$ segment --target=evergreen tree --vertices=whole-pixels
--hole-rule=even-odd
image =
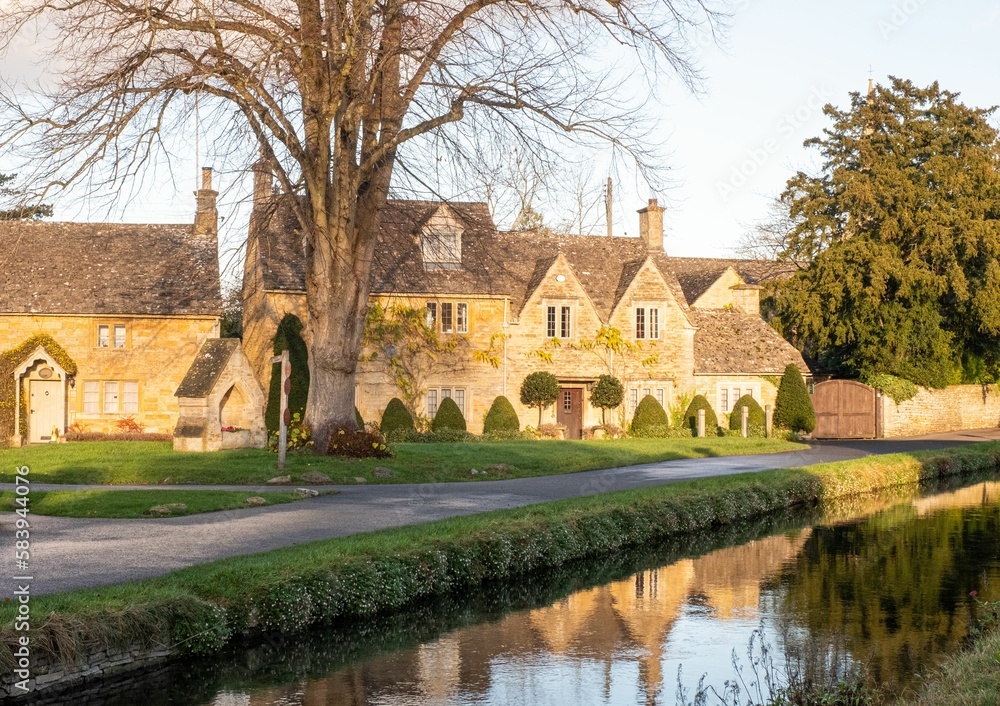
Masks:
[[[784,371],[777,394],[773,420],[775,425],[795,431],[812,432],[815,427],[815,414],[811,399],[800,371],[794,364],[789,364]]]
[[[6,186],[16,178],[16,174],[0,174],[0,196],[4,201],[16,203],[9,209],[0,209],[0,220],[36,220],[52,216],[54,210],[50,204],[35,204],[21,203],[25,200],[24,193]]]
[[[818,175],[795,174],[780,198],[791,220],[779,256],[808,266],[779,287],[774,299],[775,323],[789,339],[836,374],[857,377],[886,373],[934,388],[961,379],[962,360],[967,361],[965,378],[994,379],[1000,362],[1000,141],[990,121],[993,110],[970,108],[935,83],[924,89],[894,77],[888,87],[878,86],[866,96],[852,93],[850,109],[825,108],[833,126],[805,144],[819,149],[825,161]]]
[[[620,406],[624,398],[625,391],[621,382],[615,377],[611,375],[601,375],[593,389],[589,398],[592,405],[602,410],[602,425],[606,423],[606,410],[616,408]]]
[[[539,418],[538,425],[541,426],[543,409],[556,401],[559,391],[558,379],[552,373],[541,371],[528,374],[520,387],[520,402],[529,407],[537,407],[539,411]]]
[[[515,432],[519,431],[520,426],[520,422],[515,409],[506,396],[498,396],[492,404],[484,419],[484,433],[492,433]]]
[[[288,407],[291,414],[304,415],[310,382],[308,362],[308,351],[304,340],[301,335],[304,326],[297,317],[287,313],[280,323],[273,340],[274,355],[279,355],[288,349],[291,366],[291,387],[288,397]],[[265,423],[270,434],[277,430],[279,425],[280,403],[281,365],[273,363],[265,417]]]

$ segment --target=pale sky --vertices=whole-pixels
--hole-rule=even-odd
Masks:
[[[964,103],[982,108],[1000,102],[1000,65],[996,50],[1000,2],[925,0],[844,0],[824,4],[813,0],[733,0],[734,15],[722,48],[708,43],[697,52],[704,80],[696,96],[675,81],[664,79],[659,102],[649,107],[657,112],[675,186],[665,193],[654,194],[634,182],[616,184],[616,232],[637,232],[635,211],[653,194],[666,204],[667,252],[680,256],[731,257],[746,226],[766,216],[769,203],[796,169],[813,169],[817,163],[816,153],[802,148],[802,140],[819,135],[828,122],[821,114],[822,104],[849,105],[848,92],[866,89],[870,65],[876,82],[893,75],[925,85],[937,80],[944,88],[961,93]],[[80,199],[82,186],[75,191],[76,201],[56,201],[57,218],[64,220],[122,220],[136,222],[190,222],[193,213],[196,166],[190,154],[176,163],[173,173],[157,173],[151,183],[112,212],[91,213]],[[230,246],[246,234],[246,214],[237,204],[247,196],[249,183],[227,183],[227,165],[215,163],[222,192],[223,238]],[[0,76],[23,73],[27,54],[17,50],[0,60]]]

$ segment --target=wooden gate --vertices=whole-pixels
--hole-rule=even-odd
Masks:
[[[832,380],[814,385],[812,400],[816,418],[816,427],[813,433],[813,438],[837,438],[844,439],[877,438],[876,391],[872,388],[857,382],[846,380]]]

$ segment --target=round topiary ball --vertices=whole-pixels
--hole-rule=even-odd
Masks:
[[[513,432],[519,431],[520,425],[519,419],[516,412],[511,403],[504,395],[496,397],[484,419],[484,433]]]
[[[707,399],[704,395],[696,395],[692,400],[687,409],[684,416],[686,426],[692,430],[692,433],[697,434],[698,423],[698,410],[705,409],[705,431],[706,435],[713,436],[718,433],[718,421],[717,416]]]
[[[658,428],[665,429],[669,426],[668,416],[661,404],[651,395],[646,395],[640,401],[634,413],[631,425],[631,433],[638,435],[646,434]]]
[[[729,420],[729,429],[738,431],[742,429],[742,410],[744,407],[748,408],[748,426],[752,429],[763,428],[766,422],[764,409],[760,405],[751,395],[744,395],[734,404]]]
[[[437,433],[444,430],[467,431],[466,422],[461,411],[453,399],[445,397],[441,402],[432,423],[432,430]]]
[[[414,421],[412,416],[400,399],[396,398],[392,398],[383,413],[379,428],[382,434],[386,436],[392,434],[406,432],[415,430]]]

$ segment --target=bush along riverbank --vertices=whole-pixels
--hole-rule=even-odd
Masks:
[[[840,463],[716,478],[555,502],[312,543],[188,568],[152,580],[32,599],[31,608],[32,687],[40,692],[54,690],[87,676],[101,676],[172,655],[216,652],[236,636],[260,633],[295,633],[310,625],[394,611],[425,598],[572,562],[662,540],[666,537],[757,517],[785,508],[953,475],[1000,470],[1000,444],[986,444],[945,451],[872,457]],[[15,654],[21,633],[14,629],[15,604],[0,605],[0,659],[4,693],[13,693]]]

